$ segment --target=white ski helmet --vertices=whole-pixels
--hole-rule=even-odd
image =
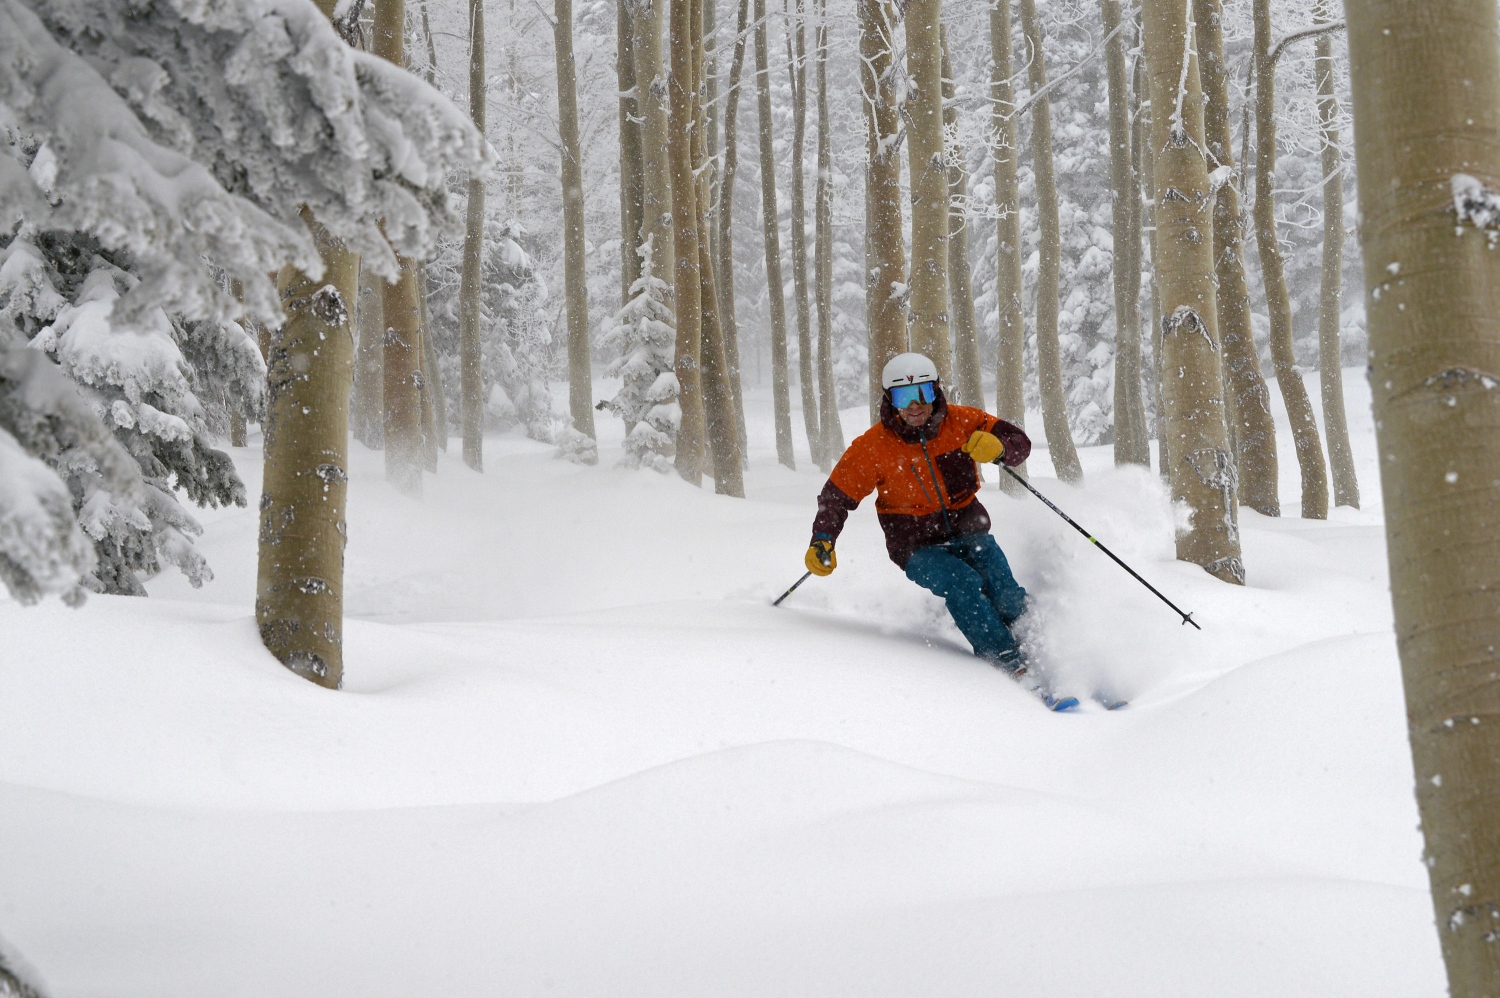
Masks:
[[[938,372],[932,360],[921,354],[909,352],[894,356],[882,369],[882,385],[886,390],[899,385],[914,384],[938,381]]]

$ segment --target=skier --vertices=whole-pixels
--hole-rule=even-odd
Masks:
[[[820,494],[805,566],[817,576],[828,576],[837,566],[834,544],[848,516],[871,491],[877,491],[876,509],[891,560],[913,581],[944,598],[950,613],[976,654],[1019,679],[1026,666],[1010,626],[1025,612],[1026,592],[1015,580],[1004,554],[990,533],[991,519],[977,497],[980,481],[977,464],[1000,460],[1012,468],[1027,459],[1032,444],[1023,430],[976,408],[948,404],[933,361],[917,353],[904,353],[893,358],[883,369],[880,422],[854,440],[841,457]]]

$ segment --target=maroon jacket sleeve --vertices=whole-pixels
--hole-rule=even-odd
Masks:
[[[1032,445],[1029,437],[1022,429],[1002,419],[992,417],[995,423],[988,431],[1000,439],[1005,447],[1001,460],[1005,466],[1015,467],[1024,462],[1030,454]]]
[[[846,494],[830,479],[825,485],[818,498],[818,510],[813,523],[813,539],[817,540],[817,535],[823,534],[831,541],[835,541],[841,532],[850,512],[857,508],[859,502]]]

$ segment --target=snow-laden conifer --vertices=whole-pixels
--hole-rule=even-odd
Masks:
[[[175,497],[178,489],[199,506],[246,505],[245,489],[226,454],[212,446],[211,436],[227,428],[229,398],[238,391],[258,400],[263,395],[264,369],[254,345],[239,326],[206,319],[183,325],[158,308],[142,312],[134,320],[122,321],[115,311],[116,302],[137,283],[133,276],[96,255],[73,298],[29,344],[55,360],[139,466],[144,484],[140,503],[99,498],[86,482],[76,483],[82,526],[99,550],[91,585],[105,592],[144,595],[141,579],[155,575],[165,563],[177,566],[196,587],[213,576],[191,539],[202,529]],[[206,405],[195,390],[195,383],[218,397]],[[183,342],[200,362],[195,372],[183,352]]]
[[[623,378],[622,388],[604,405],[626,422],[623,464],[629,467],[648,467],[664,473],[672,469],[673,444],[680,420],[674,364],[675,326],[673,314],[666,304],[668,284],[654,273],[654,233],[636,249],[641,259],[641,273],[630,289],[631,299],[609,320],[599,342],[603,348],[619,350],[619,357],[606,369],[609,376]]]
[[[429,86],[397,67],[352,49],[308,0],[170,0],[144,5],[105,0],[0,0],[0,218],[0,337],[8,356],[33,337],[84,390],[89,401],[66,407],[78,433],[120,437],[134,462],[132,486],[71,463],[61,449],[15,429],[35,393],[16,390],[5,428],[23,452],[54,470],[56,487],[29,466],[8,480],[31,482],[26,495],[11,494],[1,518],[17,524],[22,510],[48,509],[66,482],[75,520],[99,551],[96,565],[69,554],[77,535],[57,523],[50,549],[58,564],[95,572],[88,584],[113,591],[140,591],[138,574],[170,561],[200,580],[208,571],[188,541],[196,526],[170,493],[178,487],[199,504],[244,500],[228,459],[208,445],[236,404],[258,407],[262,367],[234,318],[245,313],[279,325],[282,305],[269,275],[287,263],[315,277],[324,267],[301,214],[307,212],[384,274],[395,273],[395,253],[422,254],[447,215],[444,177],[449,168],[484,166],[489,149],[465,116]],[[71,591],[61,573],[45,584],[6,566],[8,587],[31,594]]]
[[[544,442],[555,442],[556,431],[550,386],[552,335],[549,320],[544,308],[549,296],[548,287],[521,243],[528,235],[520,223],[513,219],[503,222],[486,263],[493,289],[493,313],[498,319],[498,336],[486,359],[490,382],[489,395],[491,412],[503,419],[507,416],[523,424],[529,437]]]
[[[76,386],[41,352],[28,348],[23,339],[0,324],[0,580],[14,598],[30,604],[47,595],[59,595],[74,603],[84,598],[80,580],[96,571],[96,539],[84,531],[115,508],[138,508],[146,499],[138,465],[105,426],[98,413],[79,396]],[[76,510],[85,512],[82,527]]]

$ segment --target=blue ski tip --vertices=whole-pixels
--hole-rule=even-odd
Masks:
[[[1049,695],[1044,698],[1044,702],[1051,711],[1058,712],[1064,712],[1073,710],[1079,708],[1079,701],[1076,697],[1066,696],[1058,699]]]

